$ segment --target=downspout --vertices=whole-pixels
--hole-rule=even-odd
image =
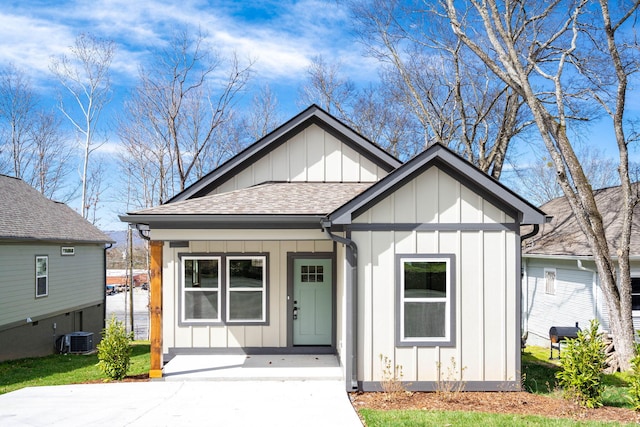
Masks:
[[[353,391],[358,390],[357,371],[357,265],[357,245],[353,240],[331,233],[331,220],[322,220],[321,225],[323,230],[332,241],[345,245],[346,251],[346,259],[351,273],[346,276],[347,283],[345,284],[346,294],[346,299],[350,304],[346,306],[347,311],[346,316],[347,323],[346,328],[346,358],[345,375],[346,387],[348,391]]]
[[[582,271],[592,272],[592,291],[594,303],[593,311],[593,318],[599,321],[598,316],[598,310],[597,287],[597,271],[595,270],[584,267],[581,260],[577,258],[577,268]]]
[[[522,290],[522,282],[526,283],[525,284],[524,289],[524,306],[526,309],[526,316],[524,317],[524,321],[522,325],[523,329],[521,337],[521,346],[524,346],[526,341],[528,337],[528,320],[530,315],[529,311],[529,299],[528,276],[528,262],[524,262],[524,266],[522,266],[522,255],[520,256],[521,262],[521,268],[524,267],[520,277],[521,285]],[[520,247],[522,251],[523,244],[526,239],[533,237],[538,234],[540,228],[538,224],[532,224],[533,228],[532,231],[522,236],[521,237],[521,243]],[[523,312],[521,307],[521,317]],[[523,302],[521,297],[521,306]]]

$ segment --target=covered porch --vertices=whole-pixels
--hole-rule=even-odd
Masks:
[[[168,381],[190,381],[194,380],[227,381],[278,381],[293,380],[297,381],[312,380],[343,380],[343,373],[336,355],[330,354],[260,354],[256,355],[242,354],[199,354],[180,354],[172,358],[164,367],[163,380]]]

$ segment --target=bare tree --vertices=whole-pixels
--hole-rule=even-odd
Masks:
[[[281,124],[283,120],[279,112],[279,108],[277,96],[268,85],[264,85],[253,98],[251,106],[244,120],[249,139],[254,140],[261,138]]]
[[[564,195],[563,191],[556,178],[556,168],[546,149],[542,147],[535,151],[532,163],[523,165],[513,165],[515,177],[511,179],[507,179],[519,193],[528,200],[539,206],[553,199]],[[619,177],[616,171],[617,166],[614,160],[606,156],[603,150],[590,145],[580,144],[577,149],[577,155],[585,171],[585,174],[591,183],[593,189],[599,189],[619,185]]]
[[[224,153],[226,149],[225,141],[218,138],[220,128],[228,121],[236,99],[250,77],[252,62],[242,66],[236,56],[226,59],[215,53],[205,42],[205,35],[201,33],[192,36],[185,30],[173,36],[167,49],[155,52],[152,64],[140,68],[139,83],[132,94],[119,121],[119,133],[126,146],[126,160],[123,164],[128,172],[138,175],[131,181],[142,193],[136,203],[149,206],[164,202],[191,182],[201,177],[212,166],[207,162],[214,157],[204,155],[211,152]]]
[[[629,173],[628,149],[629,137],[625,132],[625,111],[629,78],[638,70],[637,45],[634,41],[629,20],[637,14],[639,0],[618,2],[612,10],[606,0],[591,2],[586,0],[541,2],[534,1],[500,2],[493,0],[473,0],[463,3],[447,0],[444,5],[454,33],[502,81],[526,101],[555,168],[557,179],[592,250],[609,313],[611,330],[621,368],[626,370],[635,352],[632,313],[629,250],[633,210],[638,201],[637,195],[633,193]],[[618,207],[624,222],[619,242],[607,242],[601,214],[595,202],[592,186],[569,138],[568,130],[584,102],[601,107],[611,121],[619,154],[618,168],[624,203]],[[618,273],[613,257],[614,253],[617,257]]]
[[[71,159],[71,149],[66,145],[60,122],[53,113],[43,110],[40,105],[41,101],[32,89],[32,85],[24,72],[11,65],[0,70],[0,158],[0,171],[20,178],[37,189],[45,196],[66,202],[71,198],[72,192],[64,192],[65,185],[64,181],[69,172],[69,163]]]
[[[29,167],[33,159],[32,140],[34,122],[37,106],[37,99],[31,88],[31,84],[25,74],[10,64],[0,72],[0,111],[2,144],[6,158],[5,162],[9,165],[8,172],[19,178],[23,178],[25,172]]]
[[[88,184],[90,169],[90,156],[104,141],[96,136],[99,129],[100,116],[111,97],[110,67],[115,53],[115,45],[113,41],[100,39],[88,34],[82,34],[76,38],[74,45],[70,47],[70,54],[52,58],[50,69],[63,87],[65,93],[60,95],[59,106],[60,110],[69,121],[74,129],[82,137],[83,159],[81,177],[82,188],[81,203],[81,212],[84,218],[88,218],[90,206],[88,191]]]
[[[532,122],[522,110],[523,101],[520,95],[501,82],[489,76],[490,70],[480,61],[475,58],[466,46],[446,31],[446,22],[441,14],[437,14],[430,2],[402,2],[398,0],[386,0],[364,1],[355,0],[350,3],[357,31],[366,47],[369,55],[386,64],[384,78],[385,85],[394,88],[399,94],[398,98],[415,116],[422,128],[424,148],[436,142],[449,146],[495,178],[500,176],[510,141]]]
[[[423,146],[419,141],[420,137],[419,127],[403,103],[399,101],[400,96],[394,85],[389,85],[387,80],[364,88],[357,88],[353,82],[345,76],[340,62],[329,63],[319,56],[314,58],[307,71],[308,79],[300,89],[298,104],[305,105],[316,104],[337,117],[355,130],[393,155],[406,159],[420,152]]]

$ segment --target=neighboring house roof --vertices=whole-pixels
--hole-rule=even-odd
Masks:
[[[22,180],[4,175],[0,175],[0,195],[2,199],[0,205],[0,240],[5,240],[51,241],[72,243],[76,242],[107,243],[113,242],[111,238],[87,221],[79,214],[64,204],[50,200]]]
[[[524,224],[539,224],[544,222],[546,216],[544,212],[528,202],[469,162],[442,145],[435,144],[374,184],[370,188],[329,215],[329,218],[333,224],[349,224],[353,218],[410,180],[430,167],[435,166],[450,174],[497,206],[510,207],[512,215],[520,214],[520,218],[513,219]]]
[[[166,203],[171,203],[205,195],[232,177],[249,164],[253,163],[285,142],[294,135],[299,133],[304,129],[315,124],[331,134],[338,136],[340,140],[347,144],[388,172],[400,166],[402,162],[356,132],[316,105],[312,105],[305,110],[264,137],[257,141],[199,180],[172,198]]]
[[[523,255],[586,256],[592,256],[592,252],[584,234],[580,228],[565,196],[551,200],[540,208],[553,217],[551,222],[542,226],[539,233],[533,238],[527,241],[523,251]],[[618,208],[623,205],[621,187],[617,186],[593,191],[599,211],[603,217],[603,222],[612,255],[616,254],[622,230],[622,216]],[[640,255],[640,206],[635,207],[630,248],[631,257]],[[640,184],[635,184],[637,190]]]

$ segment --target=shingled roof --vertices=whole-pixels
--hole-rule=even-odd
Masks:
[[[158,215],[326,215],[347,202],[371,186],[373,183],[338,183],[316,182],[271,182],[229,192],[200,197],[171,203],[135,212],[135,216]]]
[[[79,214],[64,204],[50,200],[22,180],[4,175],[0,175],[0,240],[52,241],[72,243],[76,242],[107,243],[113,242],[111,238],[87,221]]]
[[[527,241],[523,250],[523,254],[534,255],[579,256],[592,256],[592,252],[584,235],[579,226],[566,198],[562,197],[552,200],[541,207],[544,212],[553,217],[550,223],[542,225],[538,234],[534,238]],[[610,248],[611,254],[615,257],[620,240],[622,225],[622,216],[618,208],[622,205],[622,198],[621,187],[617,186],[594,191],[595,200],[602,215],[607,238]],[[640,206],[636,206],[634,214],[634,221],[631,238],[630,251],[631,256],[640,256]],[[640,189],[640,184],[635,184],[636,190]]]

